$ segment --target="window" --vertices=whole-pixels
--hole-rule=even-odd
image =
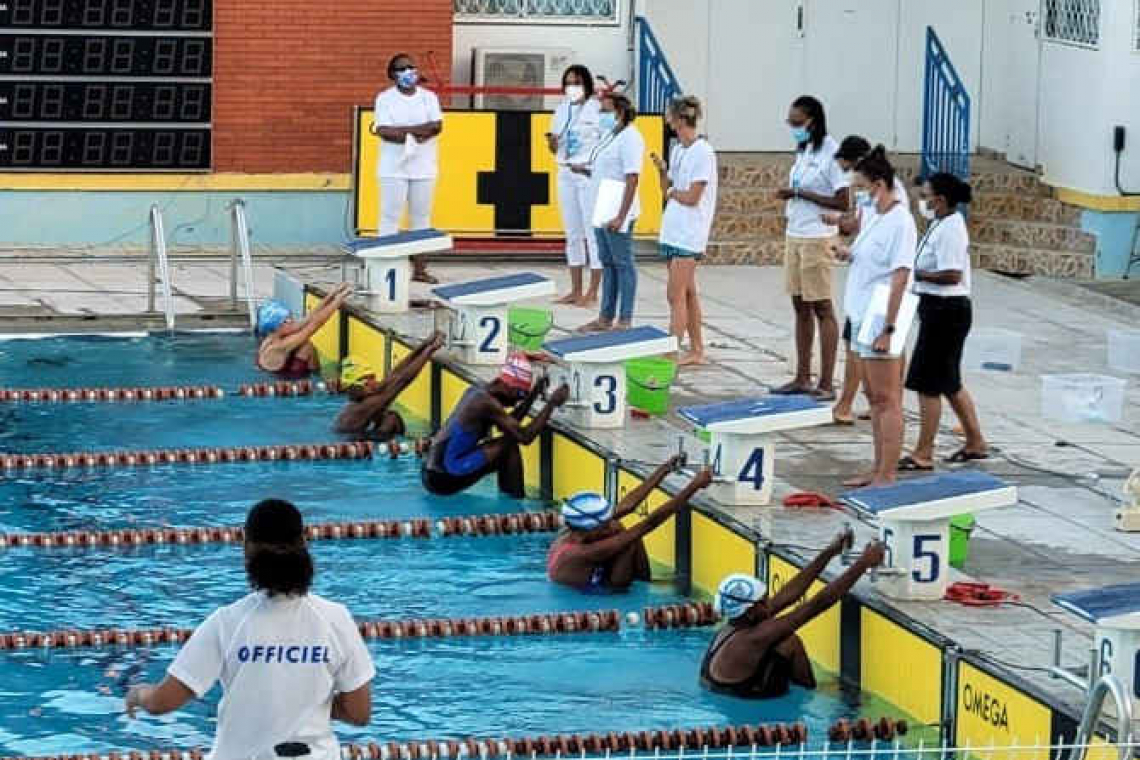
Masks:
[[[1044,0],[1044,36],[1047,41],[1097,49],[1099,43],[1100,19],[1100,0]]]
[[[454,12],[458,21],[488,21],[492,22],[515,21],[531,23],[571,23],[582,22],[619,24],[618,13],[619,0],[454,0]]]

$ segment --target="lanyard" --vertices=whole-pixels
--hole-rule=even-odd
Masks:
[[[823,166],[818,166],[812,167],[808,161],[809,149],[805,149],[804,151],[798,154],[797,159],[793,165],[791,177],[791,185],[793,189],[798,189],[804,185],[809,176],[804,176],[808,169],[815,168],[815,177],[822,173]]]
[[[568,104],[568,115],[566,123],[558,136],[560,141],[565,136],[574,125],[584,110],[586,103],[584,100],[578,110],[577,114],[574,113],[574,104],[572,103]]]
[[[587,165],[593,165],[599,155],[606,148],[616,140],[622,131],[608,133],[593,149],[587,162]]]
[[[914,269],[918,270],[918,262],[929,240],[939,225],[944,221],[945,218],[936,220],[929,225],[920,242],[917,248],[915,259]]]

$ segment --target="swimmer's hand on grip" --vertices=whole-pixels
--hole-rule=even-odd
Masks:
[[[833,555],[838,555],[848,550],[850,550],[854,542],[854,532],[849,524],[839,533],[836,536],[828,547],[828,551]]]
[[[569,398],[570,392],[569,386],[566,383],[557,388],[549,398],[549,403],[556,407],[560,407],[564,405]]]
[[[675,455],[668,460],[668,467],[670,471],[676,473],[686,466],[687,462],[687,455],[683,452]]]
[[[879,567],[883,563],[885,556],[885,548],[883,543],[879,541],[872,541],[867,545],[863,551],[859,561],[868,568]]]
[[[709,467],[705,467],[697,473],[692,482],[693,486],[697,489],[703,489],[712,484],[714,475],[712,469]]]
[[[549,387],[550,381],[549,376],[544,375],[539,377],[534,386],[534,393],[540,397],[545,397],[545,394]]]

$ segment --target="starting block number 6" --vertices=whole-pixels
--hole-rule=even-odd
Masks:
[[[938,582],[942,571],[940,546],[943,537],[936,534],[914,534],[911,557],[911,579],[916,583],[928,584]],[[886,550],[885,567],[896,567],[895,532],[890,528],[883,527],[882,538]]]

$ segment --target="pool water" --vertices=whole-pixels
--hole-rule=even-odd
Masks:
[[[805,721],[815,746],[824,742],[828,725],[839,717],[898,715],[898,711],[847,690],[826,674],[816,692],[795,689],[784,699],[753,703],[708,693],[698,687],[697,670],[711,630],[646,631],[629,627],[619,633],[367,642],[377,666],[372,724],[360,730],[337,724],[342,740],[397,740],[647,730],[780,721]],[[128,469],[0,474],[0,532],[241,524],[250,505],[266,496],[290,499],[302,509],[308,522],[393,519],[547,509],[549,504],[503,498],[489,481],[463,496],[443,499],[423,493],[416,458],[370,460],[161,466]],[[317,570],[314,591],[346,605],[358,619],[465,617],[616,608],[626,612],[682,599],[668,576],[616,595],[584,595],[546,582],[544,564],[550,533],[503,537],[320,541],[311,545]],[[0,631],[122,627],[188,627],[247,592],[239,545],[215,544],[74,549],[10,548],[0,553]],[[201,747],[211,743],[220,689],[171,716],[126,718],[121,699],[130,682],[159,680],[176,651],[171,645],[150,648],[0,651],[0,755],[38,755]],[[336,439],[329,427],[342,399],[312,397],[125,404],[0,404],[0,450],[11,453],[317,442]],[[212,334],[141,338],[57,338],[0,342],[0,387],[120,386],[218,384],[228,387],[263,378],[252,368],[249,336]]]

